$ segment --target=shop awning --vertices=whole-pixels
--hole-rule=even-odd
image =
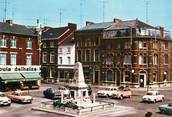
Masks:
[[[0,73],[0,77],[1,81],[6,83],[11,82],[19,82],[23,80],[23,78],[21,74],[19,73]]]
[[[24,78],[23,77],[23,81],[34,81],[41,80],[41,75],[40,77],[39,72],[23,72],[25,73],[21,73]]]

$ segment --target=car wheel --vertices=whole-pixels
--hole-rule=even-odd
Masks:
[[[162,97],[162,103],[164,101],[164,97]]]
[[[123,99],[123,95],[121,95],[120,97],[121,101]]]
[[[156,103],[156,99],[152,102],[155,103]]]

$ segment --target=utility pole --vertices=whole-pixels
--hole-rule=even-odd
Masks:
[[[85,0],[80,0],[80,26],[82,27],[83,14],[83,4]]]
[[[102,17],[104,23],[105,17],[105,4],[108,2],[104,0],[101,0],[100,3],[102,3]]]
[[[149,5],[149,1],[147,0],[146,1],[146,23],[150,22],[149,21],[149,20],[148,16],[149,18],[148,13],[149,7],[148,9]]]
[[[64,9],[60,8],[58,11],[59,11],[59,26],[61,26],[62,20],[62,16]]]
[[[7,13],[7,0],[5,0],[4,3],[4,17],[3,21],[5,22],[6,21]]]

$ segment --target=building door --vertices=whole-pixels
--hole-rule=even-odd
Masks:
[[[75,98],[75,92],[74,91],[70,91],[71,97],[71,98]]]
[[[146,85],[146,74],[140,74],[140,80],[139,81],[140,87],[145,87]]]
[[[94,83],[98,84],[99,80],[99,71],[95,71],[94,77],[95,79]]]

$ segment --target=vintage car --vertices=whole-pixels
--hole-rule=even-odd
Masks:
[[[148,91],[147,94],[142,97],[142,101],[145,102],[151,102],[155,103],[159,101],[163,101],[164,99],[164,95],[162,95],[157,91]]]
[[[117,88],[115,87],[106,87],[105,89],[101,90],[98,91],[97,94],[98,97],[111,97],[113,93],[114,94],[117,90]]]
[[[60,99],[61,97],[61,92],[59,91],[55,91],[51,88],[47,88],[47,89],[43,91],[44,97],[50,99],[57,100],[55,99]]]
[[[58,92],[59,91],[65,95],[63,96],[68,96],[69,94],[69,90],[65,87],[61,86],[58,88]]]
[[[11,99],[12,102],[21,103],[32,103],[32,99],[33,100],[32,96],[30,96],[29,97],[28,92],[24,91],[15,91],[9,94],[7,94],[7,97]]]
[[[168,104],[160,105],[159,107],[160,113],[170,115],[172,115],[172,103],[170,103]]]
[[[113,93],[111,97],[114,98],[122,99],[127,97],[130,98],[132,94],[132,90],[131,92],[130,88],[126,87],[121,86],[123,87],[119,87],[117,91],[114,93]]]
[[[11,100],[7,97],[6,97],[4,93],[0,92],[0,106],[4,106],[9,105],[11,104]]]

